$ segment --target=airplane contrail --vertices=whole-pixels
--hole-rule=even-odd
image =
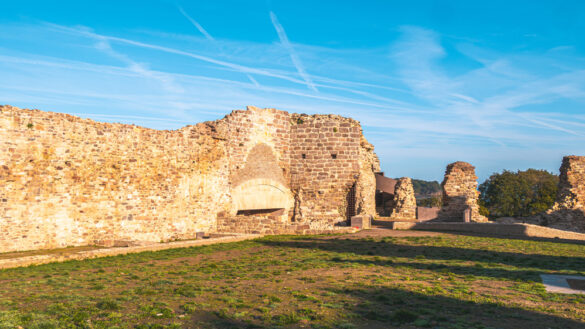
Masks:
[[[208,40],[214,40],[214,39],[199,23],[185,12],[182,7],[178,6],[178,8],[182,15],[190,21]]]
[[[282,44],[288,51],[291,59],[299,74],[303,79],[306,83],[309,88],[314,91],[318,91],[309,75],[305,70],[303,65],[291,44],[282,25],[279,22],[275,14],[271,10],[270,15],[274,27],[277,33]]]

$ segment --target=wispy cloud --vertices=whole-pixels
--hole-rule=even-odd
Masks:
[[[418,98],[430,100],[431,106],[442,113],[450,113],[458,116],[454,123],[473,125],[488,133],[490,139],[500,145],[511,133],[506,130],[514,126],[530,126],[544,128],[583,137],[583,134],[548,121],[516,109],[532,105],[550,103],[557,99],[567,99],[583,97],[585,82],[582,71],[562,72],[550,77],[536,78],[533,72],[527,72],[514,66],[514,59],[499,55],[497,60],[490,60],[488,52],[474,49],[475,54],[479,54],[476,59],[485,65],[460,76],[448,76],[438,62],[448,55],[440,43],[440,35],[433,31],[415,27],[402,27],[403,37],[394,45],[391,58],[397,62],[404,83],[409,86]],[[508,87],[502,90],[494,87],[502,84],[503,78]],[[504,62],[506,69],[501,69]],[[476,95],[471,97],[468,93]]]
[[[213,41],[214,39],[199,23],[184,11],[184,9],[180,6],[177,7],[181,14],[191,22],[199,31],[201,33],[209,40],[211,40]]]
[[[130,70],[144,77],[154,79],[160,82],[164,89],[173,93],[181,93],[185,90],[177,85],[169,75],[162,73],[149,70],[146,64],[136,62],[126,55],[114,50],[106,38],[99,38],[95,46],[96,49],[105,53],[112,57],[117,59],[127,64]]]
[[[490,170],[521,168],[533,161],[535,167],[554,169],[559,159],[562,153],[584,153],[585,117],[582,113],[585,97],[585,72],[580,64],[585,62],[562,49],[540,53],[503,53],[460,40],[453,44],[437,31],[412,26],[400,28],[401,36],[383,49],[343,49],[294,44],[294,49],[283,46],[286,42],[292,47],[283,29],[280,43],[264,43],[239,40],[209,39],[191,35],[148,34],[143,31],[106,35],[87,28],[44,24],[25,27],[0,27],[5,33],[0,36],[4,48],[0,47],[0,101],[11,104],[72,113],[83,113],[95,119],[139,124],[155,128],[175,129],[187,124],[219,118],[229,111],[249,104],[304,113],[331,113],[349,116],[361,121],[366,136],[376,147],[386,171],[392,175],[431,178],[442,175],[443,165],[454,160],[476,161],[479,175],[491,174]],[[470,69],[454,70],[448,64],[454,52],[475,64]],[[30,42],[33,47],[14,49],[3,42],[9,34],[24,36],[22,43]],[[43,34],[41,38],[64,48],[58,52],[43,52],[35,31]],[[304,55],[300,72],[297,63],[290,65],[291,49]],[[282,27],[274,15],[272,22],[277,30]],[[312,72],[305,80],[303,63]],[[564,107],[575,107],[572,113]]]
[[[276,31],[283,46],[289,53],[291,59],[299,74],[303,79],[306,83],[308,87],[312,90],[316,92],[318,91],[309,75],[306,71],[300,59],[296,53],[283,27],[278,20],[276,15],[271,10],[270,16],[272,23]]]
[[[85,29],[72,28],[53,24],[47,24],[56,29],[101,40],[105,39],[110,41],[134,46],[147,49],[156,50],[167,53],[179,55],[188,57],[227,68],[244,73],[251,73],[286,80],[292,82],[305,84],[305,81],[294,78],[284,74],[275,73],[265,69],[250,67],[201,55],[191,52],[173,48],[137,41],[129,39],[94,33]]]

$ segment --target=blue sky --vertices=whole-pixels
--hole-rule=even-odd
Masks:
[[[198,1],[0,1],[0,103],[73,114],[101,121],[131,123],[159,129],[175,129],[188,124],[221,118],[230,111],[252,105],[303,113],[334,113],[359,119],[369,141],[374,144],[387,176],[441,180],[446,164],[459,160],[475,164],[480,181],[504,169],[514,170],[536,168],[557,172],[563,154],[585,155],[585,1]]]

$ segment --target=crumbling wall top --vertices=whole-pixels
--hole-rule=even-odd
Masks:
[[[580,207],[585,207],[585,156],[578,156],[572,155],[564,157],[560,168],[559,187],[557,201],[557,203],[562,203],[571,208]]]

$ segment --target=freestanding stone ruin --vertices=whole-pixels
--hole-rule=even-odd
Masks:
[[[560,167],[560,175],[556,202],[551,209],[546,212],[542,217],[542,224],[548,226],[555,228],[574,231],[585,232],[585,156],[565,156]]]
[[[438,216],[440,221],[469,222],[486,222],[487,218],[479,214],[479,206],[477,202],[479,195],[477,188],[477,177],[475,174],[475,167],[468,163],[459,161],[459,162],[452,163],[447,166],[444,179],[442,183],[443,193],[443,206],[440,211]]]
[[[394,196],[392,214],[391,212],[390,218],[394,220],[404,220],[409,221],[418,219],[416,213],[417,209],[416,200],[414,190],[411,179],[407,177],[404,177],[397,180],[394,191]]]
[[[430,208],[417,206],[417,202],[411,178],[405,177],[398,179],[394,179],[386,177],[381,173],[375,173],[376,183],[376,212],[380,220],[395,221],[426,221],[436,219],[439,208]]]
[[[303,233],[330,229],[347,224],[352,215],[375,214],[375,172],[380,171],[377,157],[363,135],[358,121],[334,115],[308,115],[251,107],[246,110],[237,110],[217,121],[206,122],[172,131],[160,131],[131,125],[102,123],[65,114],[20,109],[9,106],[0,106],[0,252],[86,245],[116,240],[159,241],[194,238],[197,232],[222,232]]]

